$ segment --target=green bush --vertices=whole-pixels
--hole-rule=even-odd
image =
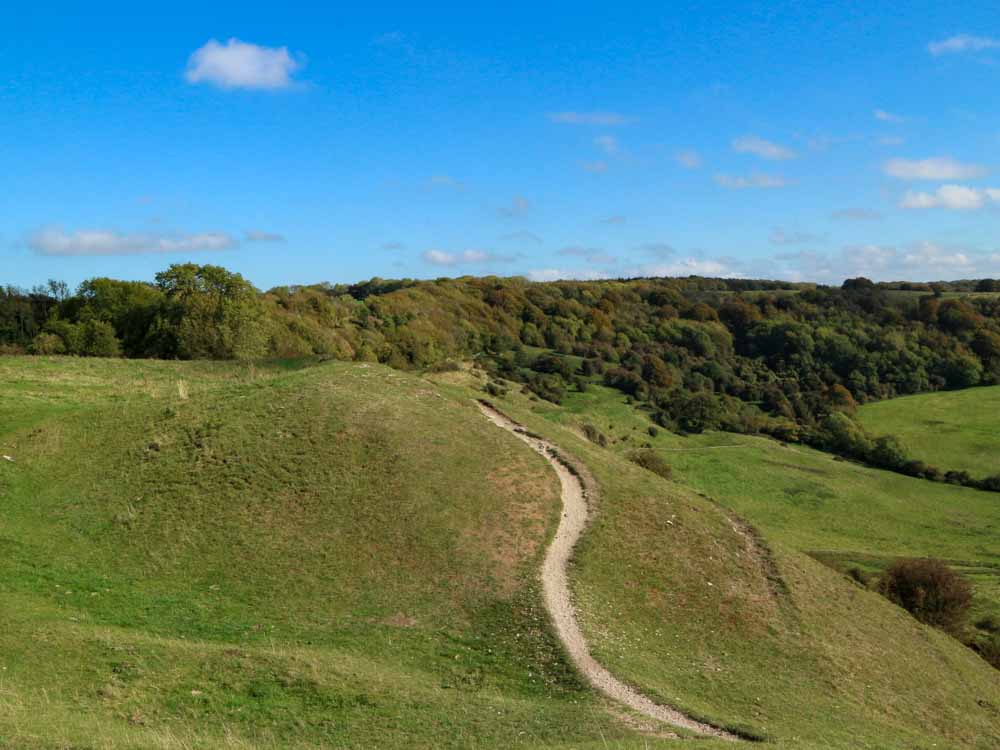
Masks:
[[[956,636],[960,635],[965,629],[972,598],[971,584],[940,560],[925,558],[896,560],[886,571],[880,583],[880,591],[888,598],[911,613],[918,620]]]
[[[629,460],[639,466],[652,472],[665,479],[672,479],[672,468],[655,450],[649,449],[643,449],[630,453],[628,456]]]

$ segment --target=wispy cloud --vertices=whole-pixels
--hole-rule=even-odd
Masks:
[[[685,149],[677,152],[674,157],[677,162],[686,169],[698,169],[702,164],[702,159],[699,153],[692,149]]]
[[[603,111],[590,111],[586,112],[576,111],[565,111],[561,112],[549,112],[546,117],[553,123],[578,125],[605,126],[618,126],[628,124],[636,119],[617,112]]]
[[[900,123],[906,119],[901,116],[882,109],[874,109],[873,114],[875,119],[883,122]]]
[[[231,235],[221,232],[210,232],[190,234],[168,234],[122,233],[111,230],[81,230],[67,232],[60,228],[47,228],[34,233],[28,240],[29,247],[40,255],[53,256],[105,256],[165,253],[183,253],[225,250],[236,246],[238,242]]]
[[[714,178],[717,184],[725,188],[737,190],[748,189],[768,189],[785,187],[789,184],[784,177],[759,173],[755,173],[748,176],[736,176],[725,174],[717,174]]]
[[[613,215],[604,218],[600,220],[600,224],[619,226],[623,225],[627,222],[627,218],[622,215]]]
[[[958,34],[942,40],[930,42],[928,46],[928,51],[935,56],[958,53],[983,51],[984,50],[1000,48],[1000,40],[992,38],[965,34]]]
[[[248,242],[284,242],[286,238],[282,234],[259,230],[249,230],[245,232],[244,239]]]
[[[606,172],[608,169],[608,163],[602,160],[595,161],[581,162],[580,166],[585,171],[595,174],[600,174]]]
[[[886,175],[899,179],[914,180],[927,180],[936,181],[969,179],[984,176],[988,172],[982,165],[962,163],[949,157],[932,157],[920,160],[912,160],[897,158],[888,160],[883,166],[883,170]]]
[[[766,160],[788,160],[796,157],[795,152],[788,148],[764,139],[754,135],[748,135],[733,140],[731,145],[734,151],[741,153],[750,153]]]
[[[455,253],[436,249],[431,249],[424,252],[421,257],[424,261],[433,265],[446,266],[485,264],[497,262],[511,262],[515,260],[515,256],[505,256],[497,255],[485,250],[470,249]]]
[[[951,210],[968,211],[980,209],[988,203],[1000,203],[1000,189],[986,188],[982,190],[954,184],[941,185],[934,193],[908,191],[899,204],[902,209],[918,209],[943,208]]]
[[[528,270],[527,276],[530,280],[538,282],[547,282],[561,280],[597,280],[611,278],[607,271],[596,269],[574,269],[545,268],[541,269]]]
[[[391,251],[395,251],[405,249],[405,244],[397,241],[390,241],[382,244],[381,247],[382,250]]]
[[[225,89],[262,89],[269,90],[286,89],[295,85],[291,76],[302,67],[302,62],[293,58],[286,47],[270,48],[244,42],[232,37],[223,45],[214,38],[190,55],[185,75],[187,81],[193,84],[207,83]]]

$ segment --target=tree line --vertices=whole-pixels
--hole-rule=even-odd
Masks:
[[[0,351],[97,356],[243,359],[314,356],[381,362],[400,369],[424,369],[457,359],[477,358],[496,378],[519,382],[539,396],[558,402],[568,390],[600,382],[619,390],[650,411],[651,420],[664,427],[689,432],[712,429],[769,434],[784,440],[802,441],[880,466],[926,478],[1000,489],[999,478],[978,479],[911,461],[896,440],[869,436],[851,417],[858,404],[899,395],[1000,383],[1000,297],[988,293],[997,285],[991,279],[925,285],[901,282],[880,285],[859,277],[836,287],[775,281],[692,277],[533,283],[520,278],[472,277],[428,281],[372,279],[359,284],[280,287],[261,293],[239,275],[214,265],[177,264],[156,275],[154,283],[97,278],[86,281],[73,293],[56,281],[29,291],[0,289]]]

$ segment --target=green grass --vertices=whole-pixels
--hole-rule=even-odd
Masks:
[[[561,408],[528,398],[514,390],[497,404],[582,459],[593,471],[601,487],[600,515],[586,536],[574,570],[573,583],[584,625],[601,661],[645,690],[703,717],[770,738],[780,748],[879,748],[994,747],[1000,740],[1000,683],[994,670],[958,642],[919,623],[875,593],[867,591],[814,558],[817,549],[849,556],[860,554],[935,553],[969,561],[995,575],[998,506],[992,496],[876,472],[771,441],[717,434],[682,439],[661,430],[654,439],[647,432],[650,421],[615,392],[597,386],[582,394],[572,393]],[[624,454],[649,442],[674,466],[676,481],[668,482],[621,460]],[[580,425],[590,422],[611,439],[605,450],[583,438]],[[763,534],[759,542],[741,532],[738,516],[749,519]],[[940,489],[941,495],[921,497],[924,487]]]
[[[964,470],[978,478],[1000,473],[1000,385],[955,391],[948,391],[903,397],[864,405],[858,411],[858,420],[869,430],[877,434],[893,434],[901,439],[909,454],[942,470]]]
[[[605,710],[602,702],[580,684],[551,636],[534,587],[541,553],[558,514],[557,483],[541,458],[508,441],[467,402],[446,398],[427,382],[377,366],[331,363],[307,369],[287,364],[247,370],[223,364],[0,358],[0,452],[15,459],[0,462],[0,620],[0,746],[34,748],[397,747],[584,746],[603,737],[621,747],[638,747],[636,734]]]
[[[559,515],[558,484],[543,459],[481,417],[472,402],[480,383],[461,371],[422,378],[374,365],[281,363],[247,369],[231,364],[0,358],[0,454],[0,516],[0,747],[41,749],[445,747],[604,748],[677,747],[676,741],[641,733],[579,681],[551,634],[537,591],[537,567]],[[938,513],[895,532],[893,522],[856,521],[777,512],[764,519],[760,486],[741,508],[765,533],[759,542],[722,506],[698,494],[698,450],[670,457],[681,481],[669,483],[623,459],[622,453],[648,440],[645,418],[606,389],[595,388],[559,409],[511,391],[501,406],[587,463],[600,486],[599,511],[570,572],[581,620],[600,661],[642,690],[712,721],[772,740],[780,748],[992,748],[1000,741],[1000,689],[995,673],[972,653],[801,552],[805,550],[875,553],[881,538],[931,545],[988,565],[992,557],[970,555],[971,526],[996,519],[974,504],[955,516],[929,502],[913,515]],[[581,437],[580,422],[592,421],[613,439],[608,450]],[[658,449],[695,445],[661,432]],[[764,452],[747,471],[775,471]],[[712,475],[739,470],[737,452]],[[950,519],[957,525],[939,541],[933,530]],[[883,498],[873,516],[900,510]],[[698,738],[697,748],[731,746]],[[737,507],[722,484],[718,500]]]

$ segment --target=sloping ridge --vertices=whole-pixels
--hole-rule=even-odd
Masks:
[[[542,569],[544,603],[554,625],[558,637],[575,665],[593,687],[608,697],[650,718],[678,727],[710,736],[730,740],[740,740],[737,735],[697,720],[673,708],[657,703],[615,677],[594,659],[577,620],[567,577],[567,567],[575,546],[587,523],[589,512],[585,482],[577,471],[572,470],[553,444],[529,433],[521,426],[487,403],[480,401],[479,406],[484,415],[494,424],[512,433],[545,458],[556,472],[560,481],[563,510],[556,533],[546,552]]]

